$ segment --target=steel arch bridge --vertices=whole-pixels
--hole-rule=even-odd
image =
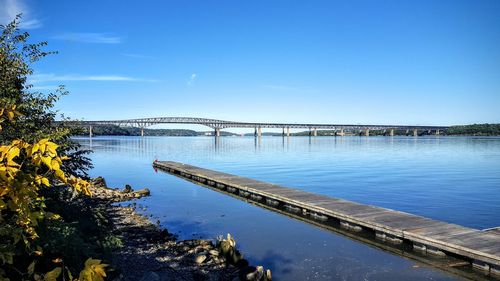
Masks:
[[[256,135],[261,135],[261,128],[282,128],[285,135],[285,128],[289,136],[289,129],[309,129],[310,133],[316,136],[316,130],[321,129],[326,130],[339,130],[342,134],[344,130],[364,130],[368,136],[370,130],[389,130],[392,135],[395,130],[412,130],[415,136],[418,130],[425,131],[434,131],[439,134],[439,131],[445,130],[449,128],[448,126],[429,126],[407,125],[378,125],[356,124],[325,124],[303,123],[277,123],[255,122],[243,122],[214,119],[190,117],[155,117],[151,118],[142,118],[134,119],[112,120],[80,121],[67,121],[63,123],[73,126],[89,126],[91,131],[92,126],[107,125],[128,126],[141,128],[142,135],[144,128],[154,125],[161,124],[180,124],[203,125],[215,130],[214,135],[218,136],[221,129],[230,128],[255,128]]]

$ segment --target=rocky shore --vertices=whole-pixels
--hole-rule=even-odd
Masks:
[[[146,217],[138,213],[133,202],[127,206],[117,202],[125,202],[150,195],[150,191],[146,189],[135,191],[128,185],[123,190],[108,188],[103,178],[99,177],[92,181],[92,192],[95,199],[105,205],[107,215],[112,224],[113,234],[121,238],[123,244],[112,252],[112,266],[116,272],[110,274],[111,280],[136,280],[145,281],[192,280],[271,280],[271,272],[260,266],[250,266],[237,249],[235,240],[229,235],[224,238],[220,237],[213,240],[198,239],[178,241],[166,230],[161,228]]]

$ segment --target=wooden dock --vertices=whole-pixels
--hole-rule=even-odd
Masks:
[[[402,245],[410,246],[415,252],[438,256],[449,256],[463,259],[469,265],[495,278],[500,277],[500,228],[480,230],[435,220],[403,212],[357,203],[316,194],[229,174],[206,169],[171,161],[155,161],[152,166],[180,177],[202,184],[212,188],[244,199],[249,202],[312,221],[319,225],[332,226],[336,225],[354,234],[358,233],[362,236],[371,235],[376,240],[395,247]]]

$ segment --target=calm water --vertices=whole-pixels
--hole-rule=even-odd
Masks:
[[[354,201],[394,209],[462,225],[482,229],[500,225],[500,138],[432,137],[338,137],[295,137],[291,138],[267,137],[257,140],[252,137],[223,137],[217,141],[209,137],[100,137],[91,139],[77,139],[86,147],[92,148],[95,168],[91,172],[92,176],[103,175],[111,187],[122,187],[127,183],[136,188],[149,187],[154,195],[139,202],[163,226],[183,239],[197,237],[212,238],[229,232],[234,235],[245,256],[253,264],[262,264],[272,270],[275,280],[408,280],[454,280],[458,277],[374,248],[339,235],[229,197],[162,172],[156,173],[151,166],[153,159],[177,161]]]

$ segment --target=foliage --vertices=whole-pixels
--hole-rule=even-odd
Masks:
[[[92,259],[89,258],[85,263],[85,268],[80,272],[79,279],[81,281],[103,281],[106,276],[105,269],[108,265],[104,264],[102,264],[100,260]]]
[[[44,138],[49,138],[58,144],[60,153],[69,156],[70,160],[64,162],[62,169],[65,173],[79,177],[87,177],[86,171],[92,166],[86,155],[89,151],[79,150],[79,144],[71,140],[71,136],[75,131],[66,126],[63,121],[57,127],[53,124],[58,112],[52,109],[61,96],[68,94],[62,85],[53,93],[44,94],[39,92],[31,91],[32,87],[28,80],[28,76],[34,74],[31,65],[46,56],[55,53],[42,51],[42,47],[47,46],[46,42],[34,44],[27,43],[28,33],[21,33],[17,28],[19,21],[19,17],[11,23],[5,26],[1,26],[2,30],[0,37],[0,103],[2,107],[8,109],[14,106],[19,115],[14,123],[0,131],[0,144],[5,144],[17,139],[31,143]]]
[[[70,190],[62,186],[43,190],[43,193],[48,210],[61,216],[60,220],[46,220],[41,223],[38,231],[40,238],[35,243],[44,247],[44,254],[49,262],[41,266],[46,268],[51,265],[49,260],[59,257],[64,257],[64,262],[71,272],[77,272],[88,257],[98,257],[108,260],[112,258],[111,251],[114,249],[122,246],[122,242],[119,236],[114,234],[111,221],[107,213],[106,202],[94,197],[80,196],[74,197]]]
[[[59,215],[46,211],[45,199],[41,191],[61,184],[70,187],[75,191],[90,196],[89,183],[74,175],[81,173],[86,160],[81,158],[81,154],[76,154],[80,159],[75,162],[71,151],[78,147],[70,141],[70,130],[62,126],[57,128],[52,126],[56,114],[51,108],[60,95],[55,94],[43,95],[26,91],[32,86],[27,85],[27,76],[33,73],[29,65],[50,53],[40,50],[46,43],[32,44],[25,43],[29,35],[18,31],[17,26],[19,22],[19,17],[11,23],[1,27],[3,31],[0,37],[0,193],[0,280],[9,280],[9,277],[18,280],[56,280],[61,274],[67,275],[69,280],[73,280],[71,273],[64,265],[56,268],[44,274],[38,274],[35,270],[37,261],[44,256],[44,248],[35,243],[39,238],[38,231],[41,222],[62,219]],[[88,259],[80,275],[79,280],[103,280],[105,266],[98,260]],[[57,258],[53,263],[60,263],[63,259]],[[65,164],[72,161],[71,165]]]
[[[473,125],[468,125],[454,126],[450,127],[446,132],[447,135],[468,135],[491,136],[499,136],[500,134],[500,124],[471,124]]]
[[[128,136],[141,136],[141,129],[133,127],[122,127],[114,125],[103,125],[101,126],[93,126],[92,131],[93,135],[105,135]],[[181,129],[144,129],[144,134],[147,136],[197,136],[201,134],[193,130]],[[87,127],[81,130],[78,134],[81,135],[89,135],[89,128]]]

